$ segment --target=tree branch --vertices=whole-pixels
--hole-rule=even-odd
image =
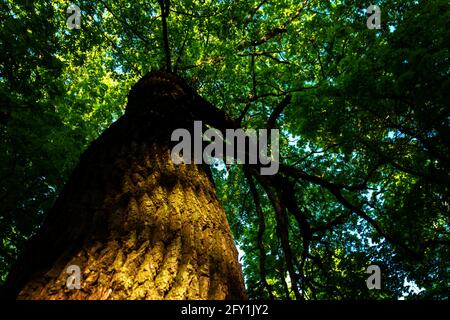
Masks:
[[[164,45],[165,57],[166,71],[170,72],[172,71],[171,60],[171,56],[168,37],[168,31],[166,18],[168,17],[170,8],[170,1],[168,0],[158,0],[160,7],[161,11],[162,23],[163,41]]]
[[[244,172],[246,176],[249,185],[250,191],[253,197],[255,203],[255,207],[258,218],[259,225],[257,239],[259,252],[260,256],[259,263],[259,267],[261,280],[264,286],[268,292],[271,300],[274,300],[274,298],[271,287],[268,283],[266,277],[266,266],[265,268],[266,255],[263,241],[265,229],[265,220],[261,205],[260,198],[252,177],[247,168],[244,168]]]
[[[383,228],[381,228],[375,220],[367,215],[362,209],[355,206],[351,203],[342,195],[341,190],[347,187],[330,183],[318,177],[308,175],[294,168],[285,166],[280,164],[280,170],[285,173],[289,175],[298,179],[306,180],[319,185],[329,190],[329,192],[333,194],[338,201],[339,202],[352,212],[356,214],[367,222],[382,236],[390,243],[397,246],[401,248],[411,256],[420,261],[421,256],[416,252],[408,247],[403,243],[399,240],[386,233]]]
[[[284,204],[276,193],[271,185],[265,179],[261,179],[261,176],[255,176],[262,185],[265,190],[268,197],[275,211],[276,225],[277,234],[281,242],[289,275],[291,279],[291,285],[296,299],[301,300],[304,298],[300,293],[297,286],[298,280],[297,274],[294,269],[293,261],[293,257],[291,248],[289,244],[289,237],[288,232],[287,219]]]
[[[274,128],[277,120],[286,107],[290,104],[291,100],[291,95],[286,95],[283,99],[274,109],[269,117],[266,127],[269,130]]]
[[[262,98],[271,97],[283,97],[290,94],[291,93],[297,92],[301,92],[306,90],[310,90],[319,88],[319,86],[312,86],[310,87],[301,87],[279,92],[277,93],[273,92],[269,92],[250,97],[250,102],[253,102],[258,100]],[[248,100],[246,99],[241,99],[241,102],[245,102]]]
[[[251,65],[252,85],[252,92],[250,97],[250,101],[247,102],[238,119],[237,120],[238,124],[241,125],[242,121],[249,110],[251,106],[252,102],[252,98],[257,96],[257,85],[256,81],[255,64],[255,56],[251,55]]]
[[[305,172],[294,167],[283,164],[280,163],[280,171],[285,174],[292,177],[310,182],[319,185],[328,189],[332,188],[341,189],[345,189],[351,191],[366,190],[367,186],[363,185],[359,185],[351,186],[343,184],[340,184],[329,182],[322,178],[318,176],[311,175]]]

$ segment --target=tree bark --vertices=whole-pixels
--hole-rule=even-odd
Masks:
[[[198,120],[197,109],[204,116],[207,104],[181,80],[172,74],[158,72],[145,76],[131,90],[125,114],[108,129],[87,149],[46,219],[39,233],[29,244],[8,277],[3,293],[6,297],[24,299],[245,299],[245,292],[241,269],[226,216],[216,197],[214,185],[208,167],[203,165],[174,165],[170,156],[171,146],[170,137],[174,128],[185,128],[192,131],[193,121]],[[81,268],[81,289],[70,289],[66,286],[68,277],[67,268],[73,264]],[[217,114],[218,110],[211,110],[211,114]]]

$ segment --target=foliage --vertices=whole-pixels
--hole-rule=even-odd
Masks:
[[[408,294],[409,298],[448,299],[449,270],[449,135],[450,14],[447,1],[378,0],[382,13],[382,30],[369,30],[366,26],[366,3],[361,1],[227,0],[171,1],[167,20],[169,45],[173,70],[187,80],[202,96],[235,118],[241,117],[244,128],[264,128],[273,110],[287,96],[293,97],[276,122],[282,133],[281,162],[317,180],[300,179],[287,175],[286,179],[295,186],[295,200],[314,232],[305,257],[305,236],[293,215],[288,215],[288,237],[297,279],[292,279],[277,228],[277,216],[267,190],[259,183],[255,184],[265,225],[262,241],[265,251],[266,287],[262,281],[258,235],[261,222],[257,213],[258,208],[242,166],[232,165],[229,170],[220,164],[213,170],[219,196],[227,213],[236,242],[244,253],[242,262],[249,296],[253,298],[295,299],[293,280],[297,283],[304,299],[396,299],[409,291],[404,283],[406,278],[425,290]],[[1,240],[0,273],[2,282],[24,243],[38,228],[86,146],[123,113],[127,93],[133,83],[148,71],[163,68],[165,59],[159,1],[77,1],[82,13],[80,30],[66,28],[68,1],[0,0],[0,234]],[[365,269],[371,264],[379,264],[383,273],[383,290],[367,290]],[[339,193],[357,208],[347,207],[325,183],[339,185]]]

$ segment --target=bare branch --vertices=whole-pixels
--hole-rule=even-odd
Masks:
[[[283,99],[275,108],[270,115],[266,126],[269,130],[274,128],[277,120],[286,107],[290,104],[291,100],[291,95],[286,95]]]
[[[170,72],[171,72],[172,68],[171,63],[171,56],[168,37],[168,31],[166,18],[167,18],[169,14],[170,2],[169,0],[158,0],[161,10],[162,23],[163,41],[164,45],[165,57],[166,70]]]
[[[298,280],[298,276],[294,269],[293,261],[293,257],[291,248],[289,244],[288,227],[286,213],[285,208],[283,203],[271,185],[265,179],[261,179],[261,176],[255,174],[255,176],[262,185],[265,190],[268,197],[271,202],[273,207],[275,211],[276,225],[277,234],[281,242],[289,275],[291,279],[291,283],[292,289],[295,295],[296,299],[301,300],[304,298],[300,293],[297,286]]]
[[[259,225],[257,239],[260,257],[259,262],[260,275],[263,285],[268,292],[271,300],[275,300],[274,299],[271,286],[268,283],[266,277],[266,266],[265,268],[266,255],[263,241],[265,229],[265,220],[261,205],[260,198],[252,177],[248,170],[244,169],[244,172],[246,176],[249,186],[251,192],[255,203],[255,208],[257,213]]]

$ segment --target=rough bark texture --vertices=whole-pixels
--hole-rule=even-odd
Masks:
[[[200,120],[194,111],[204,108],[200,114],[205,114],[205,102],[176,77],[165,73],[153,73],[140,80],[131,91],[126,113],[107,130],[88,148],[47,218],[38,236],[31,241],[22,258],[13,269],[5,285],[4,295],[21,299],[244,299],[245,295],[241,269],[225,214],[216,197],[214,186],[207,167],[200,165],[174,165],[170,158],[170,136],[174,128],[192,128],[194,119]],[[78,265],[81,270],[81,289],[68,289],[65,284],[69,275],[66,271],[69,265]]]

